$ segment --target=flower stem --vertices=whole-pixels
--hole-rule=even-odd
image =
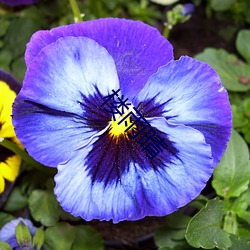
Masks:
[[[163,35],[167,40],[169,38],[170,30],[170,26],[167,24],[166,23],[163,31]]]
[[[23,150],[14,143],[12,141],[2,138],[0,138],[0,145],[4,147],[21,156],[22,158],[22,159],[35,168],[43,172],[50,173],[50,174],[52,173],[51,168],[49,168],[41,164],[36,161],[31,157],[29,156],[27,152]]]
[[[79,8],[76,1],[74,0],[70,0],[70,3],[71,7],[74,17],[74,21],[75,23],[78,22],[82,21],[82,16],[80,12]]]

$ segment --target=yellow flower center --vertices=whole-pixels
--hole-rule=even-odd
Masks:
[[[109,133],[113,136],[118,137],[121,135],[126,135],[128,131],[126,132],[125,132],[127,128],[129,128],[133,122],[130,118],[130,115],[127,115],[134,109],[130,108],[128,109],[130,110],[126,110],[123,115],[115,115],[115,121],[112,117],[112,121],[110,122],[110,126],[111,128]],[[135,127],[136,127],[136,125],[132,126]],[[132,128],[128,129],[131,130]]]

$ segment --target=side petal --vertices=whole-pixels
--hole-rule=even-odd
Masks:
[[[149,161],[140,149],[134,156],[132,152],[136,150],[133,143],[128,145],[125,151],[120,148],[118,155],[110,145],[108,141],[103,138],[104,134],[94,140],[89,144],[75,152],[72,156],[69,161],[58,165],[58,174],[55,176],[56,186],[54,190],[58,200],[63,208],[75,216],[79,216],[88,221],[93,219],[106,220],[113,220],[114,223],[124,220],[137,220],[147,216],[162,216],[171,213],[186,204],[199,195],[211,175],[213,170],[210,146],[206,143],[202,134],[195,129],[181,125],[172,125],[167,123],[166,119],[162,118],[156,118],[149,123],[161,132],[163,137],[169,142],[169,149],[162,152],[161,157]],[[95,170],[96,166],[95,159],[98,155],[99,162],[99,168]],[[101,148],[96,145],[98,141],[105,148],[103,153]],[[172,144],[176,150],[175,153],[171,153]],[[129,151],[130,155],[125,154]],[[138,161],[139,157],[142,161]],[[120,165],[116,164],[120,161]]]
[[[12,125],[12,120],[11,116],[12,110],[12,105],[16,96],[16,95],[15,91],[11,89],[9,84],[6,82],[0,80],[0,94],[1,95],[0,102],[0,136],[4,138],[10,138],[15,137],[14,129]],[[0,73],[1,75],[1,70]]]
[[[60,39],[43,49],[33,61],[26,74],[23,87],[16,99],[13,106],[13,123],[17,137],[18,137],[32,157],[46,165],[55,167],[59,162],[64,161],[68,158],[72,150],[76,149],[95,133],[107,126],[108,118],[104,115],[100,106],[103,101],[102,97],[111,94],[113,89],[119,89],[119,85],[116,71],[114,63],[111,57],[105,49],[92,40],[84,37],[66,37]]]
[[[106,19],[101,19],[77,23],[71,25],[58,27],[48,31],[39,31],[32,36],[31,40],[28,44],[25,56],[27,67],[29,67],[34,58],[38,55],[39,52],[49,44],[53,43],[61,37],[73,36],[80,37],[87,37],[94,40],[107,49],[109,53],[114,59],[118,74],[122,92],[130,98],[135,97],[145,84],[150,76],[157,71],[160,66],[164,65],[173,59],[173,49],[171,44],[160,34],[158,30],[139,21],[135,21],[115,18],[104,18]]]
[[[11,89],[15,91],[17,94],[20,91],[21,87],[21,85],[12,75],[5,71],[1,69],[0,70],[0,81],[7,83]]]
[[[170,124],[183,124],[194,128],[202,132],[205,137],[206,141],[211,147],[215,165],[218,163],[225,150],[231,133],[232,121],[230,105],[227,92],[221,84],[221,80],[215,71],[207,64],[183,55],[178,61],[173,61],[159,69],[157,73],[152,76],[138,96],[134,101],[135,105],[141,106],[142,112],[147,117],[154,117],[162,116],[166,118]],[[141,105],[142,101],[145,104]]]

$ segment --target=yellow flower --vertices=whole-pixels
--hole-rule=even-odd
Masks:
[[[1,70],[0,71],[0,140],[7,139],[15,143],[21,147],[20,143],[16,137],[12,123],[12,116],[11,118],[12,110],[12,105],[16,96],[16,92],[19,90],[19,85],[17,81],[7,73]],[[20,167],[21,163],[21,157],[10,150],[0,145],[0,194],[4,192],[5,188],[5,180],[12,182],[15,180],[19,172]]]

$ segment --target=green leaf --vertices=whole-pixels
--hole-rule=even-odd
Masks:
[[[247,224],[250,224],[250,212],[248,211],[239,211],[237,214],[239,217],[249,223]]]
[[[249,47],[250,41],[250,30],[241,30],[238,34],[236,40],[236,47],[241,56],[249,63],[250,63],[250,45]]]
[[[53,193],[42,190],[34,190],[31,194],[28,201],[32,217],[37,221],[41,222],[43,225],[48,226],[55,225],[59,218],[59,205],[54,194]]]
[[[185,242],[185,233],[186,229],[180,229],[178,230],[170,228],[167,226],[164,227],[156,231],[154,236],[154,240],[157,246],[160,247],[170,247],[171,249],[175,247],[180,246]]]
[[[168,226],[169,227],[175,229],[185,229],[187,226],[191,218],[188,216],[182,214],[178,212],[176,212],[171,214],[166,217],[166,223]]]
[[[250,248],[250,242],[246,241],[248,240],[242,239],[233,235],[230,236],[230,237],[232,244],[232,246],[228,249],[231,250],[249,250]]]
[[[227,212],[224,219],[223,228],[225,231],[231,234],[238,235],[238,225],[236,217],[236,213],[235,213],[232,211],[227,211]]]
[[[3,250],[12,250],[12,248],[8,243],[1,241],[0,242],[0,249]]]
[[[43,27],[41,26],[46,26],[48,25],[47,22],[45,15],[46,14],[42,12],[39,6],[35,6],[33,5],[28,7],[23,10],[22,11],[20,16],[23,18],[31,19],[32,21],[33,22],[37,24],[38,26]]]
[[[235,131],[233,131],[225,153],[220,162],[215,169],[213,176],[212,186],[216,191],[217,194],[223,197],[228,198],[233,197],[237,197],[241,194],[248,189],[248,185],[250,177],[249,153],[247,145],[240,135]]]
[[[0,49],[2,49],[4,45],[4,43],[0,38]]]
[[[54,226],[47,228],[45,232],[45,241],[44,246],[46,250],[53,250],[58,249],[63,250],[67,250],[71,249],[71,248],[76,236],[76,233],[75,228],[70,225],[66,223],[59,223]]]
[[[22,192],[20,188],[21,187],[15,187],[10,194],[3,208],[3,210],[10,212],[12,212],[25,208],[27,205],[27,198]]]
[[[102,250],[104,249],[104,245],[102,237],[96,230],[89,226],[85,226],[81,225],[75,227],[76,237],[72,246],[71,250],[90,250],[88,249]]]
[[[233,115],[233,127],[236,128],[242,127],[246,125],[247,125],[248,121],[248,120],[245,116],[243,112],[240,111],[239,107],[235,106],[237,105],[232,104],[231,106]]]
[[[14,19],[11,23],[4,39],[4,43],[6,44],[5,49],[11,51],[12,53],[13,58],[20,56],[24,53],[26,46],[32,34],[39,29],[39,26],[30,19],[24,18],[17,18],[19,19]]]
[[[231,245],[228,233],[221,229],[221,225],[224,213],[224,207],[222,202],[218,198],[213,200],[208,201],[205,207],[198,212],[190,221],[186,233],[186,239],[189,244],[194,247],[197,248],[201,247],[207,249],[212,249],[216,247],[220,249],[228,249]]]
[[[8,68],[9,70],[9,66],[12,60],[12,56],[11,52],[10,52],[6,50],[2,50],[1,52],[0,50],[0,68],[7,70],[6,69],[9,71]]]
[[[212,9],[216,11],[224,11],[228,10],[231,6],[236,0],[211,0],[211,3],[210,4]]]
[[[173,248],[177,246],[182,246],[185,241],[185,233],[189,220],[190,222],[190,217],[189,217],[178,212],[176,212],[166,217],[166,226],[156,231],[155,234],[154,238],[155,242],[158,247],[169,247]]]
[[[159,250],[191,250],[195,249],[187,245],[187,243],[179,246],[172,247],[174,248],[168,247],[161,247],[157,249]]]
[[[21,82],[23,81],[26,70],[26,65],[24,59],[24,57],[21,57],[17,59],[12,63],[12,73],[20,83]]]
[[[248,207],[249,205],[250,207],[250,189],[248,189],[248,190],[244,192],[241,196],[234,200],[234,201],[231,208],[233,211],[237,213],[242,211],[246,211]]]
[[[249,227],[239,227],[239,234],[240,238],[247,240],[250,242],[250,240]]]
[[[2,228],[5,224],[14,219],[16,218],[10,214],[4,212],[0,212],[0,228]]]
[[[239,198],[235,199],[235,200],[232,205],[232,207],[231,209],[236,212],[236,213],[240,218],[244,220],[250,224],[250,211],[248,209],[250,206],[250,189],[247,190],[247,191],[242,194]]]
[[[39,227],[36,231],[36,232],[33,238],[33,246],[34,246],[36,250],[40,250],[44,242],[45,236],[45,235],[44,231],[40,228]]]
[[[9,22],[9,21],[2,18],[1,20],[0,18],[0,28],[1,26],[0,33],[0,37],[4,36],[6,33],[8,29],[10,23]]]
[[[28,246],[32,246],[32,238],[29,229],[23,222],[19,222],[15,230],[16,234],[16,238],[18,243],[20,247],[20,249],[25,249],[22,247]],[[30,249],[29,247],[28,249]]]
[[[224,87],[231,91],[242,91],[240,92],[246,91],[250,89],[250,65],[247,64],[238,59],[235,55],[229,53],[222,49],[207,48],[201,53],[196,56],[197,59],[206,62],[212,66],[216,70],[220,77],[222,81]]]
[[[25,175],[21,180],[21,187],[22,191],[27,193],[30,195],[31,193],[34,189],[45,188],[45,184],[47,181],[49,177],[46,173],[34,170],[30,171],[27,171]],[[25,167],[30,167],[30,165],[25,162],[23,162],[23,166],[25,163]]]
[[[250,117],[250,98],[245,98],[247,99],[244,99],[243,105],[244,113],[249,119]]]

